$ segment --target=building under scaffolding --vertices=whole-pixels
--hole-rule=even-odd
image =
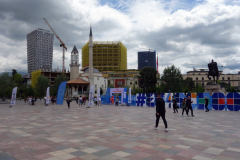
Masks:
[[[114,70],[127,70],[127,48],[119,41],[93,41],[93,68],[95,68],[99,70],[99,71]],[[82,47],[82,67],[88,66],[89,62],[89,42]]]

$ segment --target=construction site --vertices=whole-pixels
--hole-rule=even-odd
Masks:
[[[93,67],[99,70],[99,71],[116,70],[127,70],[127,48],[125,47],[121,41],[93,41]],[[87,42],[82,48],[82,65],[83,67],[88,66],[89,62],[89,42]]]

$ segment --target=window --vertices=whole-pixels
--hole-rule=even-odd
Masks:
[[[201,73],[198,74],[201,75]]]
[[[196,77],[196,80],[198,80],[198,77]]]
[[[202,80],[204,80],[204,77],[202,77]]]
[[[193,75],[195,75],[194,72]]]
[[[132,82],[130,82],[130,85],[132,85]]]
[[[222,77],[222,80],[224,80],[224,77]]]
[[[211,80],[211,77],[209,77],[209,80]]]
[[[232,83],[228,82],[228,86],[231,86],[231,84]]]
[[[202,87],[204,87],[204,82],[202,82]]]
[[[148,62],[148,60],[145,60],[145,62]]]
[[[228,80],[230,80],[230,77],[228,77]]]

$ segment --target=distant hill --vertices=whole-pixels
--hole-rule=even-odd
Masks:
[[[28,75],[28,73],[24,72],[18,72],[16,73],[23,75],[21,76]],[[12,72],[8,72],[9,76],[12,76]],[[1,74],[0,72],[0,76],[4,73],[6,72],[2,72]]]

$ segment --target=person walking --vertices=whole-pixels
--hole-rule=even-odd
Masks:
[[[79,98],[79,107],[83,105],[82,104],[83,99],[81,95]]]
[[[28,100],[30,106],[32,102],[32,97],[29,97]]]
[[[117,97],[116,96],[115,105],[118,106],[119,98]]]
[[[24,100],[26,104],[27,99],[26,96],[24,99]]]
[[[174,97],[173,95],[172,98],[173,106],[173,110],[174,112],[172,113],[176,113],[177,112],[178,114],[177,106],[177,102],[175,98]]]
[[[22,98],[21,97],[20,95],[20,102]]]
[[[156,123],[154,129],[157,129],[159,122],[160,117],[162,117],[163,123],[164,121],[165,128],[165,132],[169,131],[168,130],[168,127],[167,122],[165,118],[165,112],[166,114],[165,105],[165,101],[161,98],[161,94],[159,93],[158,92],[158,97],[156,101]]]
[[[185,111],[188,117],[188,113],[186,107],[186,98],[184,98],[182,102],[182,107],[181,105],[182,109],[182,117],[184,113],[184,111]]]
[[[86,101],[86,97],[84,95],[83,99],[83,103],[85,106]]]
[[[208,99],[206,95],[205,97],[205,105],[206,111],[204,112],[209,112],[208,105]]]
[[[97,97],[94,97],[94,101],[97,107],[98,100]]]
[[[78,104],[78,97],[76,97],[75,100],[76,100],[76,104]]]
[[[69,99],[69,95],[66,101],[68,106],[68,109],[70,109],[70,102],[72,102],[70,98]]]
[[[190,104],[194,102],[192,101],[191,100],[190,96],[188,96],[188,98],[186,102],[187,112],[188,114],[190,109],[191,110],[191,114],[193,118],[194,117],[193,113],[192,104]]]
[[[98,107],[100,105],[101,107],[101,97],[99,95],[98,100]]]

